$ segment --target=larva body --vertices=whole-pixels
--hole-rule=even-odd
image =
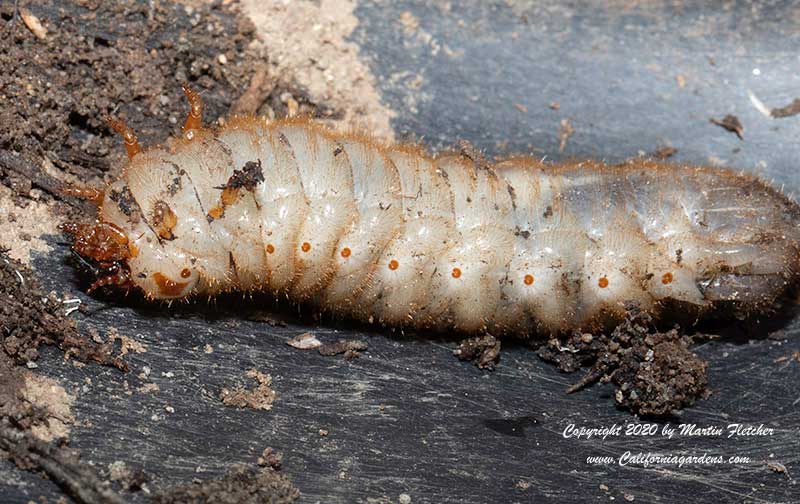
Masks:
[[[383,145],[364,137],[335,134],[306,120],[263,121],[237,118],[218,131],[192,129],[165,147],[135,154],[121,179],[105,190],[98,217],[128,238],[118,263],[129,272],[129,281],[154,299],[169,299],[234,290],[264,290],[338,314],[395,326],[521,334],[570,330],[615,321],[622,313],[622,301],[633,301],[657,314],[664,304],[684,306],[698,314],[730,302],[751,312],[766,307],[797,278],[800,243],[800,208],[754,177],[706,167],[677,167],[639,159],[616,167],[590,162],[550,165],[528,158],[514,158],[489,166],[457,153],[431,157],[416,147]]]

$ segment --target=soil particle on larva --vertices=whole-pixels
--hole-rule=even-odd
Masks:
[[[242,466],[234,466],[229,472],[219,478],[202,481],[197,479],[188,484],[180,485],[157,495],[152,499],[155,504],[193,503],[246,504],[284,504],[293,502],[300,497],[300,493],[287,477],[270,468],[255,470]]]
[[[461,360],[473,361],[480,369],[485,369],[492,370],[499,360],[501,345],[500,341],[489,333],[482,336],[469,338],[462,340],[453,353]]]
[[[590,370],[566,392],[575,392],[595,382],[612,382],[616,387],[615,398],[618,405],[639,415],[662,416],[691,405],[706,394],[706,377],[707,363],[689,350],[693,339],[674,329],[661,333],[653,330],[651,317],[634,306],[628,306],[628,316],[610,335],[576,332],[564,339],[552,339],[538,349],[540,357],[557,365],[560,370],[571,373],[585,366],[590,366]]]
[[[240,385],[238,385],[232,389],[224,388],[220,391],[219,398],[226,406],[241,408],[247,408],[265,410],[270,410],[277,396],[276,392],[271,387],[272,381],[272,377],[261,372],[255,369],[250,369],[245,374],[245,376],[255,381],[257,385],[251,389],[246,389]]]

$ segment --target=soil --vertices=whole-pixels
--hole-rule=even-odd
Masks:
[[[176,487],[167,492],[156,495],[153,499],[154,504],[201,503],[242,504],[282,504],[294,502],[301,494],[286,477],[272,469],[267,468],[256,471],[243,466],[237,466],[221,478],[204,481],[196,480],[189,484]]]
[[[460,359],[474,362],[480,369],[485,369],[492,370],[499,361],[501,345],[500,340],[489,334],[481,336],[465,339],[459,343],[458,347],[454,350],[454,354]]]
[[[628,305],[626,318],[610,335],[575,332],[564,341],[553,339],[538,349],[539,357],[556,364],[563,372],[574,372],[585,366],[590,366],[589,371],[576,383],[568,389],[568,393],[575,392],[595,382],[610,382],[616,385],[615,400],[619,406],[641,416],[667,416],[693,404],[707,393],[707,363],[689,350],[694,338],[681,333],[677,327],[665,332],[655,331],[651,317],[633,305]]]
[[[355,0],[332,0],[264,2],[260,0],[242,0],[243,10],[257,26],[257,38],[269,52],[269,73],[276,76],[289,75],[307,92],[310,99],[329,104],[336,113],[320,118],[334,128],[345,130],[356,128],[387,140],[395,138],[390,122],[395,113],[384,105],[376,89],[376,80],[369,68],[360,58],[358,45],[348,40],[359,22],[354,14],[356,6]],[[338,119],[331,122],[328,118]]]
[[[99,345],[78,334],[73,322],[65,316],[63,303],[53,294],[43,293],[32,273],[26,266],[11,258],[3,250],[0,254],[0,363],[0,457],[11,458],[20,469],[42,471],[63,488],[65,492],[82,502],[121,502],[112,491],[106,488],[92,467],[81,463],[78,451],[66,447],[68,424],[74,421],[70,408],[73,398],[53,380],[24,369],[20,365],[35,369],[40,345],[56,345],[66,354],[84,362],[90,360],[125,370],[127,366],[110,344]]]
[[[7,162],[0,162],[0,182],[14,190],[18,203],[31,198],[32,186],[55,194],[53,181],[37,172],[44,163],[50,167],[50,176],[70,182],[96,183],[116,177],[125,157],[121,142],[103,120],[107,114],[121,118],[135,130],[142,146],[157,144],[178,131],[188,110],[180,85],[185,81],[204,97],[206,123],[222,122],[233,108],[281,117],[289,112],[289,103],[297,104],[294,112],[315,117],[337,115],[330,107],[319,107],[294,83],[283,81],[251,90],[248,107],[237,101],[261,69],[261,80],[266,60],[263,52],[252,44],[256,31],[251,22],[228,6],[218,3],[191,7],[173,3],[133,1],[108,3],[87,1],[63,3],[41,0],[27,3],[27,9],[48,29],[44,38],[39,38],[18,18],[14,18],[14,3],[0,5],[2,28],[11,43],[0,44],[0,66],[7,69],[0,77],[0,98],[16,105],[0,109],[0,151],[23,153],[31,168],[25,174]],[[55,214],[65,214],[68,210],[56,207]]]
[[[32,272],[24,265],[8,256],[5,251],[0,251],[0,320],[2,348],[4,354],[19,363],[30,366],[39,356],[38,348],[42,345],[54,345],[64,351],[66,356],[73,357],[83,362],[92,361],[126,370],[128,365],[116,354],[113,344],[98,344],[79,334],[73,321],[65,317],[65,308],[63,302],[52,293],[46,293],[41,290]]]

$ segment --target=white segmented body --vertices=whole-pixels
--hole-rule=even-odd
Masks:
[[[390,325],[523,334],[581,328],[618,318],[625,300],[655,311],[668,301],[695,308],[698,313],[726,302],[751,310],[766,306],[794,280],[798,271],[800,211],[796,205],[756,179],[713,168],[676,167],[640,160],[612,168],[595,162],[548,165],[529,158],[513,158],[488,167],[461,154],[448,154],[433,158],[414,146],[385,146],[365,137],[337,135],[307,121],[291,120],[271,122],[241,119],[216,132],[192,131],[193,139],[176,139],[168,149],[153,149],[137,155],[127,168],[127,175],[107,190],[100,217],[126,231],[132,255],[127,262],[134,283],[152,298],[166,299],[233,290],[266,290],[340,314]]]

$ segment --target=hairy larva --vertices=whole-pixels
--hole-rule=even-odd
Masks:
[[[120,122],[110,122],[124,137],[130,159],[121,179],[104,189],[71,189],[71,193],[97,201],[100,215],[94,224],[66,224],[65,229],[75,237],[74,250],[106,270],[93,286],[114,285],[139,288],[151,299],[170,299],[235,290],[271,292],[333,313],[395,326],[520,334],[587,328],[618,321],[624,301],[633,301],[656,316],[673,306],[694,317],[730,306],[753,314],[762,312],[799,277],[800,207],[755,177],[709,167],[677,167],[642,159],[611,167],[591,161],[549,165],[528,157],[515,157],[490,165],[467,153],[449,153],[432,157],[416,146],[383,144],[365,136],[336,134],[303,118],[268,122],[251,118],[235,118],[216,131],[201,128],[202,102],[197,94],[185,88],[192,107],[181,137],[171,140],[166,147],[142,151],[132,131]]]

